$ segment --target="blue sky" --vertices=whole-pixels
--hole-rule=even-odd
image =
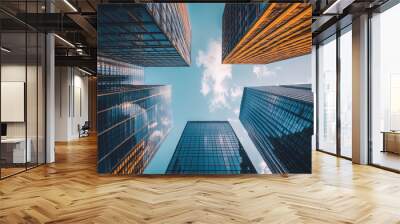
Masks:
[[[145,84],[168,84],[172,86],[172,100],[173,128],[155,156],[146,169],[144,173],[164,173],[176,146],[185,124],[189,120],[229,120],[234,128],[247,153],[259,172],[268,172],[261,158],[238,119],[242,91],[244,86],[254,86],[303,83],[311,83],[311,59],[308,55],[266,65],[221,65],[222,16],[224,4],[206,4],[192,3],[188,4],[192,33],[192,42],[191,57],[192,63],[190,67],[154,68],[145,68]]]

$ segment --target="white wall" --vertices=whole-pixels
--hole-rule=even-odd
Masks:
[[[29,74],[36,74],[36,67],[32,66],[25,67],[25,64],[21,65],[22,64],[5,64],[1,66],[1,81],[6,82],[14,81],[21,82],[26,82],[25,78],[26,74],[26,68],[28,73]],[[25,137],[25,122],[7,122],[7,137]],[[27,106],[32,108],[32,107],[36,108],[36,88],[27,88]],[[31,127],[36,130],[36,113],[27,113],[28,122],[34,122],[34,124],[28,124],[28,129]],[[29,86],[33,85],[36,86],[36,80],[29,80]],[[7,110],[7,108],[1,108],[1,110]],[[32,131],[28,130],[28,138],[30,132]],[[28,112],[32,112],[31,108]]]
[[[88,78],[81,72],[77,69],[72,67],[56,67],[55,100],[55,141],[70,141],[79,137],[78,129],[78,125],[83,125],[88,119]]]
[[[26,68],[24,63],[24,65],[14,64],[9,64],[7,65],[2,65],[1,68],[1,81],[12,81],[25,82],[25,70]],[[12,123],[7,123],[7,137],[25,137],[25,123],[23,122],[10,122]],[[1,108],[1,110],[6,110],[6,108]]]
[[[21,122],[7,122],[7,138],[24,138],[25,134],[29,140],[32,153],[32,161],[35,162],[37,157],[40,163],[44,163],[44,157],[45,143],[44,136],[45,132],[44,127],[45,123],[44,119],[44,83],[42,70],[41,66],[37,67],[31,65],[25,66],[25,63],[4,63],[1,67],[1,82],[22,82],[26,83],[26,105],[22,109],[27,116],[25,121]],[[10,110],[10,108],[1,108],[1,110]],[[6,95],[1,97],[7,97]],[[36,156],[38,152],[39,156]]]
[[[88,121],[88,77],[86,76],[82,76],[80,72],[79,75],[75,75],[77,70],[75,70],[74,81],[73,86],[74,84],[74,103],[75,105],[73,109],[72,107],[72,115],[71,125],[72,127],[71,134],[74,138],[79,137],[78,127],[77,129],[78,124],[83,125],[85,121]]]
[[[54,112],[55,118],[55,141],[65,141],[68,139],[69,127],[68,123],[69,111],[68,112],[69,106],[68,102],[69,100],[69,94],[68,96],[69,90],[70,78],[68,74],[69,70],[67,67],[56,67],[55,70],[55,114]]]

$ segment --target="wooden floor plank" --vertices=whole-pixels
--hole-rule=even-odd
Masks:
[[[0,223],[400,223],[400,175],[369,166],[354,165],[349,161],[318,152],[313,152],[313,175],[291,175],[284,177],[277,175],[256,176],[196,177],[159,176],[131,177],[100,176],[96,172],[96,139],[91,137],[65,144],[56,144],[56,163],[42,166],[24,173],[0,181]]]

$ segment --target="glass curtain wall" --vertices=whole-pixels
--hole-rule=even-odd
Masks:
[[[400,27],[398,23],[400,20],[400,3],[381,13],[374,14],[371,20],[371,68],[371,81],[370,86],[371,90],[370,105],[370,136],[372,144],[370,157],[372,164],[400,171],[400,65],[399,61],[400,43]]]
[[[44,1],[20,1],[16,2],[4,1],[0,5],[3,11],[0,12],[0,44],[1,50],[0,65],[1,97],[0,101],[1,119],[0,169],[0,177],[1,179],[37,166],[45,162],[45,59],[45,35],[37,31],[25,23],[19,21],[14,17],[26,15],[25,12],[32,13],[38,13],[43,11]]]
[[[353,157],[352,156],[352,29],[351,25],[341,31],[340,40],[340,100],[340,145],[340,155],[349,158]]]
[[[352,158],[352,26],[350,25],[337,32],[337,34],[330,37],[320,43],[318,49],[318,66],[317,68],[318,74],[318,149],[330,153],[347,158]]]
[[[336,91],[336,66],[336,35],[334,35],[321,43],[318,48],[318,120],[318,149],[327,152],[336,154],[336,131]]]

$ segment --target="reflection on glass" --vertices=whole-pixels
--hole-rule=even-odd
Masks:
[[[27,146],[26,137],[26,121],[24,112],[25,106],[26,76],[26,45],[25,41],[26,35],[25,33],[1,33],[1,46],[9,50],[7,51],[2,50],[1,65],[1,122],[3,127],[1,143],[1,164],[2,168],[1,172],[2,178],[25,170],[26,161],[30,161],[30,150],[26,151]]]
[[[319,131],[318,139],[319,149],[332,153],[336,153],[336,40],[336,36],[333,36],[320,45],[318,49],[319,59],[318,73],[319,77],[318,82],[319,80],[319,91],[318,89],[319,94],[318,113],[319,121],[318,125]]]
[[[400,131],[400,110],[399,106],[400,88],[400,66],[399,59],[400,45],[398,40],[400,39],[400,27],[397,25],[400,20],[400,4],[399,4],[379,14],[374,15],[372,19],[372,62],[371,93],[372,149],[372,163],[393,169],[400,170],[400,133],[395,131]],[[385,136],[382,132],[386,132]]]
[[[0,60],[1,72],[1,101],[1,135],[2,135],[0,147],[0,179],[36,166],[39,163],[45,163],[45,78],[44,74],[45,56],[45,35],[37,32],[24,25],[16,25],[15,19],[1,12],[0,13],[0,34],[1,56]],[[1,1],[0,6],[6,7],[14,13],[22,16],[26,12],[30,13],[43,12],[44,0],[24,2],[9,1],[5,2]]]
[[[350,26],[341,32],[343,33],[340,38],[340,70],[341,68],[340,77],[340,110],[341,132],[341,155],[347,157],[352,158],[352,37],[351,26]]]
[[[27,146],[28,154],[27,167],[30,168],[36,166],[37,162],[37,106],[37,89],[38,69],[37,64],[38,58],[37,51],[38,51],[37,47],[38,37],[37,33],[30,32],[26,34],[27,40],[27,49],[28,57],[26,75],[27,82],[26,83],[26,89],[27,93],[26,96],[27,130]]]
[[[38,40],[38,62],[37,67],[38,71],[37,82],[37,122],[37,164],[45,164],[45,80],[45,67],[46,63],[45,62],[46,59],[45,44],[46,39],[44,34],[39,33]]]
[[[400,130],[400,102],[399,98],[400,94],[400,73],[398,74],[391,74],[390,87],[390,102],[390,117],[391,123],[390,121],[391,130]]]

